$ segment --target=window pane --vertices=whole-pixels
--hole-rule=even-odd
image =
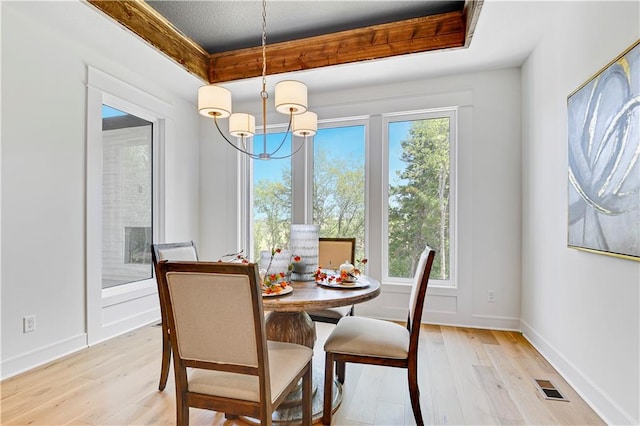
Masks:
[[[428,245],[435,249],[437,253],[431,275],[433,279],[447,280],[450,276],[449,257],[449,192],[450,170],[450,122],[448,117],[409,121],[393,122],[388,125],[389,157],[388,260],[388,277],[408,278],[413,277],[421,251]]]
[[[292,215],[291,204],[292,200],[291,191],[291,159],[274,159],[267,160],[251,160],[253,168],[253,180],[252,184],[253,192],[253,252],[250,257],[258,262],[260,250],[269,250],[276,247],[288,247],[291,219]],[[273,153],[284,140],[282,147],[272,157],[288,156],[291,152],[291,136],[284,133],[268,133],[267,138],[267,145],[266,152]],[[262,135],[255,135],[253,143],[253,152],[257,154],[265,151]]]
[[[103,220],[102,287],[107,288],[152,277],[150,246],[152,239],[152,123],[118,110],[103,105],[102,130],[103,164]]]
[[[320,237],[356,237],[356,259],[364,258],[365,236],[365,129],[364,125],[352,126],[320,129],[314,137],[314,173],[313,196],[313,223],[320,225]]]

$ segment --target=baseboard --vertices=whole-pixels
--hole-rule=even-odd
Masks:
[[[59,342],[36,349],[2,361],[0,364],[0,381],[33,369],[88,347],[88,341],[86,332]],[[91,344],[94,345],[147,325],[155,323],[160,320],[160,313],[158,307],[107,325],[102,330],[100,338]]]
[[[148,325],[158,322],[160,319],[160,312],[159,308],[153,308],[119,320],[103,325],[103,326],[100,332],[100,337],[90,344],[94,345],[147,325]]]
[[[456,327],[477,328],[510,331],[520,331],[520,318],[509,317],[482,315],[472,315],[471,318],[463,318],[455,312],[427,310],[423,316],[422,322],[430,324]],[[407,308],[396,308],[388,306],[375,306],[363,304],[355,307],[357,315],[370,317],[394,321],[406,321],[407,317]]]
[[[0,378],[3,380],[27,371],[83,349],[87,347],[87,336],[85,332],[53,344],[41,347],[36,349],[2,361],[0,365]]]
[[[547,340],[537,332],[525,321],[522,319],[520,327],[524,336],[532,345],[558,372],[567,382],[596,413],[608,424],[614,425],[629,424],[639,424],[639,420],[634,420],[631,415],[624,410],[598,386],[588,379],[587,375],[578,369]]]

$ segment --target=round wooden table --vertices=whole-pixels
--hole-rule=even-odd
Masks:
[[[293,291],[284,295],[263,297],[264,310],[270,312],[265,321],[266,332],[268,340],[280,341],[301,344],[313,348],[316,338],[315,324],[308,315],[306,311],[314,311],[332,307],[347,306],[364,302],[377,297],[380,293],[380,284],[377,280],[361,275],[358,279],[358,285],[369,284],[365,287],[345,286],[338,288],[325,287],[313,281],[296,281],[292,283]],[[274,423],[283,424],[300,423],[302,417],[301,408],[301,390],[294,391],[274,414],[273,419]],[[313,420],[318,420],[322,415],[322,404],[324,380],[324,370],[320,368],[314,368]],[[341,387],[336,382],[336,388],[332,405],[334,410],[338,407],[342,399]]]

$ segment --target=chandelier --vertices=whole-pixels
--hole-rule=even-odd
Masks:
[[[255,136],[255,116],[245,113],[232,113],[232,107],[231,92],[226,88],[213,84],[200,87],[198,91],[198,110],[201,115],[212,118],[218,131],[227,143],[237,150],[253,159],[259,159],[264,160],[289,158],[298,152],[304,144],[300,145],[296,150],[287,155],[278,155],[289,133],[304,138],[305,143],[308,137],[317,134],[317,115],[307,110],[307,88],[304,83],[292,80],[281,81],[275,85],[275,107],[278,112],[289,115],[289,120],[287,130],[282,140],[274,151],[267,151],[267,135],[266,131],[267,123],[267,101],[269,95],[266,89],[266,0],[262,0],[262,90],[260,94],[262,105],[263,135],[263,149],[261,153],[255,153],[247,147],[247,139]],[[229,134],[237,139],[237,144],[230,141],[220,128],[218,119],[229,118]]]

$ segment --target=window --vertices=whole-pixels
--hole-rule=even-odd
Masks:
[[[364,256],[365,238],[365,125],[360,125],[339,127],[329,127],[320,129],[309,144],[313,144],[313,168],[306,166],[303,175],[308,176],[313,172],[313,179],[307,179],[311,185],[294,186],[300,193],[295,195],[292,183],[291,159],[272,159],[267,161],[251,160],[252,182],[251,251],[250,258],[260,260],[260,251],[276,247],[288,247],[290,227],[293,215],[292,206],[292,199],[307,199],[307,193],[312,194],[312,222],[320,225],[320,234],[324,237],[356,237],[357,243],[356,256]],[[267,133],[267,151],[272,152],[283,140],[285,132]],[[253,139],[253,152],[263,152],[263,139],[260,134]],[[286,155],[291,152],[291,136],[285,139],[279,154]],[[295,156],[305,156],[304,151]]]
[[[434,262],[431,277],[445,285],[453,282],[451,257],[452,249],[451,215],[454,197],[451,196],[453,165],[452,156],[455,138],[455,111],[444,111],[431,113],[391,116],[386,118],[388,159],[388,172],[386,220],[387,237],[386,244],[386,278],[400,281],[413,277],[422,251],[427,244],[435,249],[438,254]]]
[[[260,260],[260,251],[278,247],[288,247],[292,210],[291,158],[283,159],[274,158],[266,161],[254,160],[250,161],[253,167],[252,186],[253,191],[252,220],[252,251],[250,259]],[[274,152],[282,142],[282,147],[273,157],[284,156],[291,154],[291,136],[283,132],[266,134],[267,152]],[[256,135],[253,140],[253,152],[263,152],[264,141],[262,135]]]
[[[320,237],[356,237],[356,259],[367,257],[371,262],[366,271],[386,284],[406,284],[412,280],[421,252],[427,244],[435,249],[437,254],[431,276],[436,285],[455,286],[455,162],[457,109],[452,108],[408,113],[397,113],[337,121],[321,124],[318,132],[302,151],[291,159],[248,162],[253,169],[252,186],[250,240],[253,244],[250,258],[259,259],[259,252],[274,247],[287,247],[289,230],[292,219],[320,225]],[[282,141],[283,132],[269,136],[276,141]],[[257,137],[255,143],[262,150],[262,137]],[[291,143],[287,140],[283,149],[289,150]],[[370,129],[381,129],[374,133]]]
[[[365,240],[365,125],[359,125],[355,126],[335,127],[320,129],[314,138],[313,167],[313,223],[320,225],[320,237],[356,237],[356,258],[361,260],[364,256]]]
[[[86,287],[87,343],[91,345],[157,318],[157,290],[150,255],[151,241],[163,241],[164,234],[163,150],[166,118],[174,116],[173,106],[89,65],[87,75],[87,154],[86,183]]]
[[[104,104],[102,110],[102,250],[102,288],[108,288],[128,283],[152,278],[152,269],[150,251],[152,232],[152,143],[153,127],[152,123]]]

